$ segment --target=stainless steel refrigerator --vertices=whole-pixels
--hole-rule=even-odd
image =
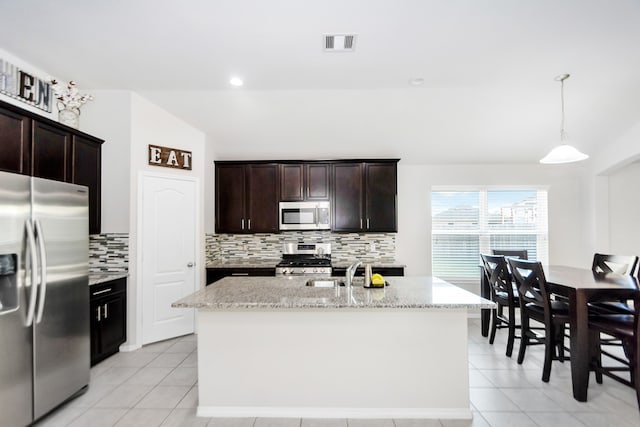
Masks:
[[[88,270],[88,191],[86,187],[8,173],[0,171],[0,424],[10,426],[28,425],[87,387],[89,382],[90,350]]]

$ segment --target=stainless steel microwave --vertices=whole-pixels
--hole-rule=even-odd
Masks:
[[[279,230],[330,230],[330,201],[318,201],[316,202],[279,202]]]

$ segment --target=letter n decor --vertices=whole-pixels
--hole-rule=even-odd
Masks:
[[[149,165],[173,168],[191,170],[192,168],[191,164],[192,156],[192,152],[163,146],[149,145],[149,159],[148,161]]]

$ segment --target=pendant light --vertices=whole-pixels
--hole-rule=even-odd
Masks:
[[[587,159],[589,156],[581,152],[577,149],[567,143],[568,138],[564,128],[565,115],[564,108],[564,81],[571,75],[567,74],[562,74],[554,78],[561,83],[561,107],[562,113],[560,137],[561,145],[554,148],[543,158],[540,161],[540,163],[547,164],[558,164],[575,162]]]

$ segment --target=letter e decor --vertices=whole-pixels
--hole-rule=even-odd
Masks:
[[[191,164],[192,152],[161,146],[149,145],[149,165],[165,167],[191,170],[192,168]]]

